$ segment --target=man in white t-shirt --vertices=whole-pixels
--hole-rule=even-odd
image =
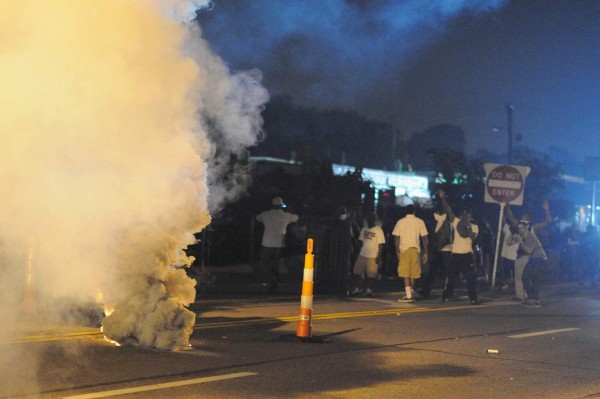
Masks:
[[[415,280],[421,277],[421,262],[427,262],[428,254],[428,233],[424,221],[414,215],[415,209],[414,205],[410,204],[405,207],[406,216],[398,220],[391,234],[395,237],[395,244],[397,255],[399,260],[398,269],[398,276],[404,278],[406,296],[398,300],[404,302],[414,303],[413,289]],[[423,252],[421,256],[421,249]]]
[[[371,213],[366,216],[367,225],[363,227],[359,235],[359,239],[362,244],[359,255],[355,262],[353,272],[356,281],[356,286],[350,293],[354,295],[364,292],[362,288],[363,282],[366,288],[365,293],[368,297],[373,295],[373,287],[377,277],[378,270],[378,266],[385,241],[385,236],[381,227],[376,224],[377,216],[375,213]],[[364,277],[366,274],[366,280]]]
[[[264,224],[264,229],[260,257],[261,278],[263,279],[263,284],[268,285],[270,293],[275,293],[278,283],[279,267],[282,251],[285,246],[285,239],[288,225],[297,221],[300,218],[295,214],[283,211],[283,200],[280,196],[272,199],[272,208],[261,213],[256,218],[257,221]]]
[[[441,188],[438,192],[440,200],[450,221],[453,225],[455,233],[451,253],[451,264],[450,271],[444,291],[442,301],[447,302],[450,298],[454,296],[454,286],[458,276],[462,272],[465,276],[467,280],[467,290],[471,305],[479,305],[476,289],[477,277],[474,258],[473,245],[478,233],[478,226],[472,220],[470,208],[464,206],[461,212],[460,217],[456,217],[446,200],[445,192]]]

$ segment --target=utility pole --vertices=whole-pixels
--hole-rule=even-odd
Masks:
[[[392,133],[391,154],[391,162],[390,164],[392,169],[391,170],[395,171],[396,169],[396,161],[397,155],[396,157],[397,137],[397,131],[396,127],[392,127]]]
[[[596,227],[596,200],[597,182],[595,179],[592,183],[592,201],[591,220],[591,224]]]
[[[507,125],[508,139],[508,147],[507,152],[508,164],[512,164],[513,156],[512,158],[513,143],[512,120],[513,113],[514,111],[514,107],[511,103],[507,103],[505,106],[507,114],[508,126]]]

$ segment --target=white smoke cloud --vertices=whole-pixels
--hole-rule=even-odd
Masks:
[[[209,7],[212,3],[212,0],[149,0],[165,17],[183,22],[189,22],[195,19],[197,10]]]
[[[209,203],[209,210],[216,212],[225,204],[231,202],[242,194],[249,183],[247,171],[237,163],[232,163],[231,159],[243,158],[248,147],[256,144],[263,121],[259,111],[269,99],[268,91],[260,84],[262,76],[259,70],[244,71],[232,74],[219,56],[214,52],[206,41],[196,39],[202,36],[198,26],[189,26],[193,33],[185,46],[185,52],[197,62],[200,75],[205,77],[204,84],[200,89],[200,96],[202,104],[202,128],[208,133],[213,144],[208,164],[208,184],[210,188]],[[187,22],[195,19],[198,10],[212,6],[213,0],[150,0],[165,16],[177,20]]]
[[[208,173],[214,154],[237,154],[256,141],[261,125],[260,109],[269,98],[256,72],[231,74],[222,60],[212,52],[193,23],[197,8],[210,6],[209,0],[24,0],[0,3],[0,108],[0,137],[0,186],[3,192],[0,213],[0,299],[5,306],[0,307],[0,340],[16,334],[25,283],[28,251],[33,250],[33,288],[37,296],[36,306],[48,310],[67,297],[76,303],[87,303],[93,297],[113,312],[103,320],[103,331],[108,338],[123,343],[174,350],[186,347],[196,316],[186,308],[195,299],[195,281],[187,277],[184,268],[191,263],[182,250],[195,240],[193,235],[210,223],[208,181],[220,181]],[[211,202],[220,203],[214,193],[226,197],[218,185],[211,184]],[[0,360],[0,373],[8,367]],[[218,144],[209,139],[219,137]]]

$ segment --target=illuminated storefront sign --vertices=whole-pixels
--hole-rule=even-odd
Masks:
[[[428,188],[428,178],[424,176],[420,176],[413,173],[397,172],[393,172],[375,169],[363,168],[362,173],[363,177],[373,182],[373,186],[380,191],[394,187],[396,197],[405,196],[416,198],[432,198]],[[352,173],[355,171],[355,167],[346,165],[332,164],[333,174],[339,175],[343,175],[349,172]]]

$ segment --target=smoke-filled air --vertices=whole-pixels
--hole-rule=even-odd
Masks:
[[[228,180],[218,174],[225,160],[255,143],[261,128],[260,110],[268,98],[257,71],[232,73],[201,37],[201,29],[194,21],[197,9],[210,6],[209,0],[19,0],[0,3],[0,137],[0,183],[2,194],[0,201],[0,338],[14,336],[23,317],[23,305],[33,300],[36,309],[27,316],[34,317],[97,302],[108,314],[101,322],[105,337],[117,343],[172,350],[186,348],[195,322],[195,314],[186,307],[195,300],[195,281],[185,274],[191,262],[183,250],[195,241],[194,235],[210,223],[210,214],[223,200],[237,195],[218,184]]]

